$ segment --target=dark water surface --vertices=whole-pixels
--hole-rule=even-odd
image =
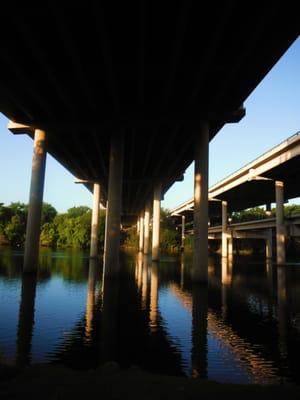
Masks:
[[[233,263],[223,262],[219,259],[209,259],[209,286],[193,285],[190,279],[191,259],[187,256],[163,256],[159,264],[152,263],[144,256],[133,254],[122,254],[122,277],[118,283],[102,282],[102,261],[90,262],[86,253],[61,251],[42,251],[37,279],[30,277],[22,278],[22,253],[0,247],[0,364],[23,365],[44,362],[58,362],[74,368],[86,369],[93,368],[108,360],[115,360],[123,367],[134,365],[156,373],[202,377],[222,382],[245,383],[300,383],[300,265],[290,265],[280,268],[266,262],[254,262],[249,259],[237,260]]]

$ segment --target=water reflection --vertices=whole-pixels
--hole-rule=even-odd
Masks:
[[[285,268],[280,265],[277,269],[277,310],[278,330],[279,350],[281,358],[284,359],[287,357],[287,319],[288,315],[287,306],[287,272]]]
[[[150,311],[149,320],[150,328],[152,332],[156,332],[158,323],[158,263],[156,262],[152,262],[151,268],[150,297]]]
[[[35,273],[29,274],[27,273],[22,275],[22,285],[18,327],[17,336],[16,365],[19,367],[24,367],[30,364],[31,358],[31,347],[33,332],[34,323],[35,305],[36,287],[37,281],[37,277]]]
[[[88,343],[92,340],[92,336],[93,326],[92,326],[94,314],[95,300],[96,302],[95,294],[96,286],[97,272],[99,272],[99,260],[95,259],[90,259],[89,264],[89,269],[87,287],[86,310],[86,314],[85,321],[86,319],[85,330],[85,338]]]
[[[190,280],[191,260],[188,256],[166,256],[158,263],[153,263],[141,254],[124,256],[122,278],[118,281],[103,280],[101,263],[78,253],[78,258],[72,253],[70,257],[62,252],[43,254],[37,277],[22,277],[19,267],[20,256],[15,254],[0,256],[0,319],[8,323],[0,328],[1,360],[9,360],[9,352],[13,353],[17,364],[23,366],[33,362],[58,362],[77,368],[92,368],[106,361],[117,361],[121,367],[136,365],[156,373],[192,376],[230,382],[249,383],[300,382],[300,374],[297,369],[300,345],[300,270],[295,267],[278,268],[270,263],[255,263],[248,259],[241,262],[228,260],[209,259],[209,286],[193,285]],[[9,341],[15,339],[15,347],[5,351]],[[7,316],[15,313],[15,327]]]
[[[102,303],[101,326],[101,344],[100,348],[101,358],[102,362],[117,361],[118,355],[117,351],[118,347],[117,339],[118,337],[118,329],[117,325],[118,321],[119,301],[119,281],[115,279],[103,279],[102,288]]]
[[[192,376],[194,377],[207,378],[207,339],[208,317],[208,292],[207,285],[193,284],[192,289]]]

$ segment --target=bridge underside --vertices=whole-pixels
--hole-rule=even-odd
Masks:
[[[202,122],[210,121],[210,140],[225,123],[238,121],[244,114],[242,103],[296,38],[298,34],[298,14],[289,3],[251,3],[246,6],[240,1],[214,3],[192,2],[172,3],[126,2],[116,5],[112,2],[102,3],[96,1],[67,4],[62,2],[46,1],[31,6],[28,2],[15,4],[11,1],[5,6],[8,17],[2,19],[0,27],[1,48],[0,63],[0,110],[12,120],[43,129],[47,132],[48,151],[78,178],[101,182],[105,194],[108,186],[109,153],[111,133],[116,133],[125,136],[123,199],[123,214],[132,215],[144,208],[145,201],[152,198],[153,184],[163,182],[163,193],[181,176],[194,158],[194,139]]]
[[[274,203],[276,202],[275,195],[275,181],[282,181],[284,184],[284,199],[286,200],[298,197],[300,193],[299,184],[299,176],[300,156],[297,156],[268,171],[263,174],[263,177],[270,178],[270,180],[256,180],[248,181],[232,188],[223,193],[217,197],[223,200],[226,200],[228,204],[228,208],[231,212],[268,204]],[[220,214],[221,216],[221,208],[219,208]]]

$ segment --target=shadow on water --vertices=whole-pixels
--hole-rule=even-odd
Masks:
[[[0,285],[1,291],[0,316],[6,323],[0,329],[0,355],[2,363],[13,363],[22,366],[37,362],[61,363],[76,369],[90,369],[108,361],[115,361],[123,368],[135,365],[154,373],[214,379],[221,382],[250,383],[277,383],[281,382],[300,383],[300,374],[297,369],[300,349],[300,269],[296,266],[276,267],[269,262],[261,263],[248,258],[233,260],[210,258],[208,267],[209,285],[196,285],[191,282],[191,258],[182,254],[178,256],[163,256],[159,263],[152,263],[150,258],[140,254],[121,254],[121,280],[104,280],[102,274],[102,260],[90,260],[84,252],[42,252],[37,276],[22,276],[21,254],[7,251],[0,253]]]

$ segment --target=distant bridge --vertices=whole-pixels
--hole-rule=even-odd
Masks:
[[[300,236],[299,225],[300,221],[299,216],[283,217],[283,204],[290,198],[300,197],[299,177],[300,173],[300,134],[298,132],[248,164],[211,187],[209,191],[209,214],[212,219],[222,220],[222,225],[208,227],[209,238],[217,238],[222,237],[222,256],[232,255],[232,239],[246,237],[267,239],[266,253],[268,258],[272,256],[272,229],[276,231],[277,264],[285,264],[285,236]],[[257,206],[266,205],[266,217],[270,211],[272,202],[276,202],[276,218],[271,218],[228,225],[227,212],[238,211]],[[182,216],[182,227],[185,223],[185,218],[192,218],[195,200],[191,199],[171,210],[171,216]]]

